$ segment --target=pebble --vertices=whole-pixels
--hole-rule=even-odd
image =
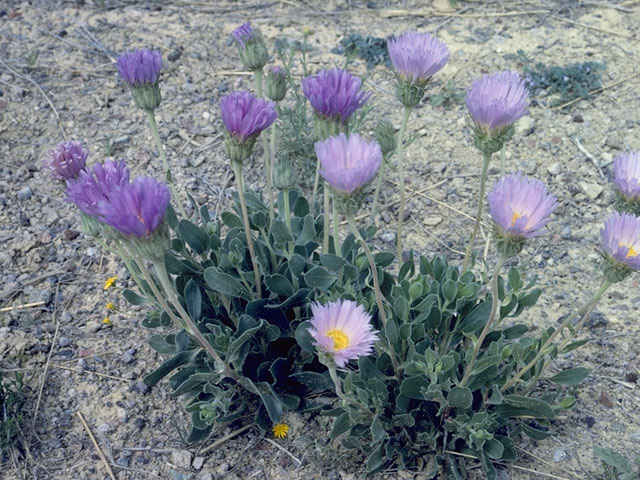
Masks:
[[[34,289],[29,295],[29,303],[44,302],[44,305],[46,305],[51,301],[52,297],[52,293],[48,290],[38,289]]]
[[[117,458],[116,463],[118,466],[123,467],[128,467],[130,462],[131,456],[131,452],[127,451],[125,451]]]
[[[136,360],[134,356],[135,350],[130,349],[123,353],[120,357],[120,361],[121,361],[126,364],[129,364]]]
[[[171,463],[178,468],[186,470],[191,469],[192,455],[188,450],[174,450],[171,455]]]
[[[102,434],[108,433],[113,428],[107,423],[102,423],[96,428],[97,433]]]
[[[30,199],[33,193],[31,187],[27,186],[18,191],[18,199],[21,201],[26,201]]]
[[[192,465],[194,469],[199,470],[201,469],[204,463],[205,459],[205,457],[197,456],[199,457],[195,457],[195,458]]]
[[[636,443],[640,443],[640,430],[638,430],[630,434],[629,439],[632,441]]]
[[[569,226],[565,226],[562,230],[561,232],[561,236],[563,239],[567,239],[571,238],[572,232],[571,228]]]
[[[139,382],[132,383],[130,389],[131,391],[135,393],[139,393],[144,395],[148,393],[151,389],[145,384],[141,381],[137,381]]]
[[[595,200],[602,192],[604,188],[598,184],[586,182],[580,182],[579,185],[583,191],[591,200]]]
[[[427,226],[435,226],[441,223],[443,219],[442,217],[438,216],[429,216],[431,217],[426,217],[423,221],[423,223]]]
[[[562,167],[560,163],[556,162],[549,166],[547,169],[548,172],[553,175],[558,175],[563,172],[562,171]]]
[[[58,341],[60,347],[66,347],[70,345],[71,344],[71,340],[67,337],[65,336],[61,336]]]
[[[553,453],[553,461],[557,463],[561,462],[566,459],[567,455],[566,451],[564,449],[560,448],[556,448]]]
[[[395,239],[395,234],[394,234],[390,232],[382,234],[380,238],[385,242],[388,243],[394,243]]]

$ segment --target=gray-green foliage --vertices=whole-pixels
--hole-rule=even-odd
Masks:
[[[0,377],[0,464],[6,455],[18,444],[23,416],[23,410],[25,403],[25,389],[22,374],[16,373],[13,378],[4,378]]]
[[[613,449],[606,447],[594,446],[594,451],[601,461],[604,471],[604,475],[603,480],[636,480],[640,478],[640,474],[625,457]],[[637,455],[635,460],[637,465],[640,466],[640,455]]]

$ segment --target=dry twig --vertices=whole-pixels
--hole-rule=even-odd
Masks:
[[[580,142],[580,140],[576,137],[572,137],[572,141],[583,154],[589,159],[596,169],[600,175],[602,179],[607,179],[601,167],[595,157],[588,151],[586,149]]]
[[[253,427],[255,425],[251,423],[244,426],[240,428],[217,440],[212,444],[200,451],[201,455],[205,454],[211,451],[227,441],[239,435],[245,431]]]
[[[76,413],[89,436],[99,456],[109,475],[112,480],[117,480],[106,458],[89,427],[80,411],[77,411]]]

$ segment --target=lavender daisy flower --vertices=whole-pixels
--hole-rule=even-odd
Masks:
[[[108,160],[101,164],[94,164],[92,168],[81,171],[77,179],[68,181],[67,186],[67,201],[73,203],[85,214],[95,217],[100,217],[100,210],[99,205],[103,202],[109,202],[112,192],[116,189],[128,184],[130,176],[129,171],[124,161],[118,161]]]
[[[409,31],[387,41],[387,49],[394,68],[398,76],[415,84],[424,86],[431,77],[445,66],[449,57],[449,52],[445,44],[429,34]]]
[[[486,75],[474,81],[467,93],[466,104],[472,117],[478,128],[488,132],[495,132],[510,126],[527,113],[528,99],[529,95],[524,81],[516,72],[506,71],[490,75]]]
[[[622,267],[626,269],[636,270],[640,270],[640,218],[634,216],[627,213],[622,213],[614,212],[606,221],[601,231],[601,243],[602,249],[608,259],[614,264]]]
[[[640,151],[630,152],[619,155],[614,159],[613,172],[614,170],[614,182],[621,196],[628,201],[636,201],[640,200]]]
[[[361,91],[362,81],[344,69],[334,68],[326,70],[322,70],[315,75],[307,77],[302,80],[302,86],[304,94],[318,115],[325,118],[345,124],[356,110],[364,105],[370,97],[371,93]]]
[[[247,22],[234,30],[231,34],[236,43],[237,48],[243,64],[248,70],[252,71],[261,70],[267,62],[269,56],[264,41],[260,32],[252,27],[250,23]]]
[[[133,182],[122,185],[111,192],[107,201],[100,202],[98,208],[101,219],[106,223],[123,234],[138,237],[148,237],[160,226],[164,218],[170,199],[170,194],[167,186],[150,177],[137,177]]]
[[[63,181],[75,179],[85,168],[89,151],[79,142],[73,141],[68,142],[62,142],[57,146],[49,151],[43,160],[43,166],[50,174],[52,178]]]
[[[161,53],[159,51],[143,49],[122,53],[117,60],[116,66],[120,76],[130,87],[135,102],[138,107],[145,110],[154,110],[161,103],[161,95],[158,81],[162,63]]]
[[[223,98],[220,102],[222,120],[228,132],[242,142],[257,136],[264,130],[268,128],[277,118],[277,114],[275,108],[275,103],[271,101],[257,98],[249,92],[243,91],[231,93]]]
[[[312,313],[311,326],[309,330],[310,335],[314,338],[316,347],[320,352],[332,356],[333,360],[338,367],[343,367],[350,361],[369,354],[373,351],[373,345],[378,339],[377,332],[373,330],[371,323],[371,316],[365,312],[364,308],[355,302],[347,300],[338,300],[322,305],[315,303],[311,305]]]
[[[320,174],[336,191],[348,195],[361,188],[372,179],[382,162],[382,155],[380,147],[376,141],[366,141],[356,134],[352,134],[347,137],[343,132],[326,140],[315,143],[315,150],[320,163]]]
[[[507,239],[520,240],[531,238],[540,235],[542,228],[549,222],[551,213],[557,208],[557,201],[547,190],[544,184],[540,181],[524,176],[520,173],[515,173],[502,178],[498,181],[488,196],[490,214],[496,225],[500,236]]]

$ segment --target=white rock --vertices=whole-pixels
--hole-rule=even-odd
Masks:
[[[603,187],[598,184],[586,182],[580,182],[579,185],[583,191],[591,200],[595,200],[603,191]]]

